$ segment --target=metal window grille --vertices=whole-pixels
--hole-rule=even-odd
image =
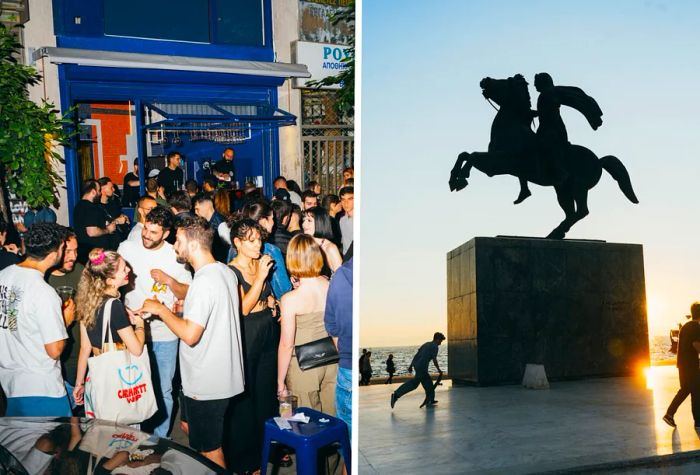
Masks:
[[[302,145],[303,149],[302,178],[304,186],[311,181],[318,181],[321,185],[324,194],[337,193],[343,182],[342,173],[343,169],[354,165],[354,130],[352,119],[342,121],[335,112],[335,93],[331,91],[313,91],[303,90],[302,95]]]

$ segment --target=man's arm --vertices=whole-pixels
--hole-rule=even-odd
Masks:
[[[433,360],[432,360],[436,368],[439,373],[442,373],[442,371],[439,366],[437,359],[437,357],[434,357]]]
[[[178,300],[183,300],[185,297],[189,288],[188,284],[181,283],[171,276],[165,272],[159,269],[153,269],[151,272],[151,276],[156,282],[160,284],[164,284],[168,286]]]
[[[54,360],[58,360],[64,349],[66,340],[64,339],[53,342],[44,345],[47,355]]]
[[[693,341],[692,344],[695,349],[699,354],[700,352],[700,341]]]
[[[86,226],[86,234],[90,237],[97,237],[113,233],[116,229],[116,225],[114,221],[108,224],[105,228],[94,226]]]
[[[174,334],[189,346],[195,346],[200,340],[205,328],[192,321],[181,318],[176,315],[164,305],[156,300],[148,299],[144,301],[143,307],[135,313],[140,314],[150,313],[158,316]]]

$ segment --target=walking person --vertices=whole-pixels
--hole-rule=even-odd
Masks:
[[[60,357],[68,337],[62,311],[61,299],[51,286],[43,280],[47,270],[61,264],[65,247],[64,236],[60,226],[52,223],[36,223],[28,230],[24,237],[26,257],[21,263],[12,265],[0,271],[0,384],[7,398],[6,416],[71,416],[72,412],[61,372]]]
[[[391,399],[390,403],[392,410],[397,400],[404,395],[422,385],[426,394],[427,404],[428,407],[434,406],[437,402],[434,398],[434,389],[431,377],[428,371],[428,367],[431,360],[440,374],[442,373],[437,360],[437,356],[440,344],[446,339],[442,333],[436,332],[433,337],[433,340],[425,343],[421,346],[412,361],[409,367],[409,372],[415,371],[414,377],[400,386],[396,391],[391,394]]]
[[[179,348],[179,359],[182,384],[182,428],[188,434],[190,447],[222,467],[226,466],[222,445],[226,414],[232,397],[244,391],[244,374],[239,312],[239,302],[235,276],[228,267],[216,261],[211,252],[214,231],[202,217],[181,219],[176,234],[175,250],[179,262],[189,264],[195,273],[186,295],[182,318],[156,299],[146,299],[138,314],[148,313],[158,315],[162,321],[181,341]]]
[[[389,355],[386,361],[386,370],[389,375],[389,376],[385,384],[392,384],[392,382],[393,376],[396,371],[396,369],[395,364],[393,358],[393,354],[389,354]]]
[[[241,308],[244,337],[246,388],[245,392],[233,400],[230,413],[229,438],[226,449],[226,457],[233,462],[232,469],[237,472],[257,471],[260,467],[265,420],[278,415],[278,402],[276,396],[277,357],[280,329],[275,310],[276,303],[270,282],[273,261],[271,257],[262,253],[262,234],[260,226],[248,217],[231,223],[231,241],[236,250],[236,256],[228,265],[237,276]]]
[[[679,374],[680,388],[670,404],[662,420],[671,426],[676,427],[674,416],[682,402],[690,395],[694,424],[696,429],[700,428],[700,359],[698,355],[700,351],[700,302],[696,302],[691,305],[691,314],[692,320],[686,323],[680,330],[677,356],[677,366]]]
[[[128,308],[135,309],[142,307],[144,301],[149,298],[155,298],[172,310],[177,301],[184,300],[192,279],[184,264],[178,262],[174,247],[166,241],[173,224],[173,216],[170,210],[158,205],[144,217],[143,228],[138,240],[122,242],[118,249],[119,254],[126,260],[134,273],[133,288],[125,296],[125,303]],[[173,407],[172,382],[175,375],[178,351],[178,338],[160,319],[153,319],[148,322],[147,342],[158,404],[158,412],[147,422],[147,428],[160,438],[168,437]]]
[[[324,322],[324,315],[329,285],[328,280],[322,276],[323,258],[321,249],[312,237],[301,234],[294,237],[289,244],[286,260],[289,271],[299,282],[297,288],[284,295],[281,302],[281,333],[278,354],[277,396],[286,395],[287,389],[298,398],[301,405],[335,416],[335,388],[338,364],[334,363],[305,370],[301,369],[294,353],[294,347],[329,337]]]

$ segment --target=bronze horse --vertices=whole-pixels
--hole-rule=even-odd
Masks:
[[[587,194],[598,182],[604,169],[615,179],[624,195],[633,203],[638,203],[627,170],[619,159],[611,155],[598,158],[591,150],[579,145],[569,144],[565,153],[555,161],[544,152],[530,126],[533,116],[527,82],[521,74],[507,79],[484,78],[480,83],[484,96],[500,106],[492,125],[490,143],[487,152],[460,153],[451,173],[449,183],[451,191],[459,191],[467,186],[472,166],[490,177],[497,175],[512,175],[536,184],[554,187],[559,204],[565,213],[565,218],[546,238],[563,239],[574,224],[588,215]]]

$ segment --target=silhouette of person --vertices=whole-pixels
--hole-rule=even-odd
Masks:
[[[692,320],[684,325],[680,331],[677,354],[677,365],[679,376],[680,388],[670,404],[662,420],[671,426],[676,427],[674,416],[679,407],[690,394],[691,399],[692,413],[696,430],[700,427],[700,358],[698,354],[700,350],[700,302],[694,302],[691,307]]]
[[[359,359],[358,367],[359,367],[360,371],[361,379],[360,377],[359,385],[365,385],[365,377],[363,371],[364,361],[367,356],[367,349],[363,349],[361,355]]]
[[[436,332],[433,337],[433,340],[425,343],[420,347],[413,359],[409,368],[409,373],[415,368],[415,374],[413,378],[400,386],[396,391],[391,394],[390,406],[393,409],[397,400],[404,395],[422,385],[425,392],[428,407],[434,406],[437,402],[434,398],[434,386],[428,370],[429,363],[432,361],[438,371],[442,373],[437,360],[439,346],[446,338],[442,333]]]
[[[396,369],[395,364],[393,360],[393,354],[389,354],[389,355],[386,361],[386,370],[389,375],[389,376],[385,384],[391,384],[392,382],[393,376],[396,371]]]
[[[364,383],[364,385],[369,385],[371,380],[372,374],[371,357],[372,351],[367,351],[364,355],[360,369],[362,380]]]
[[[533,111],[533,115],[539,118],[539,125],[536,132],[537,146],[538,152],[544,159],[544,169],[540,172],[551,176],[552,180],[561,182],[569,177],[564,163],[570,144],[566,127],[560,113],[560,107],[564,105],[574,108],[585,116],[591,126],[595,131],[602,123],[602,112],[595,101],[579,88],[564,86],[555,86],[552,77],[546,72],[535,74],[534,85],[539,94],[537,101],[537,110]],[[519,204],[531,195],[526,179],[520,177],[521,192],[513,204]]]

